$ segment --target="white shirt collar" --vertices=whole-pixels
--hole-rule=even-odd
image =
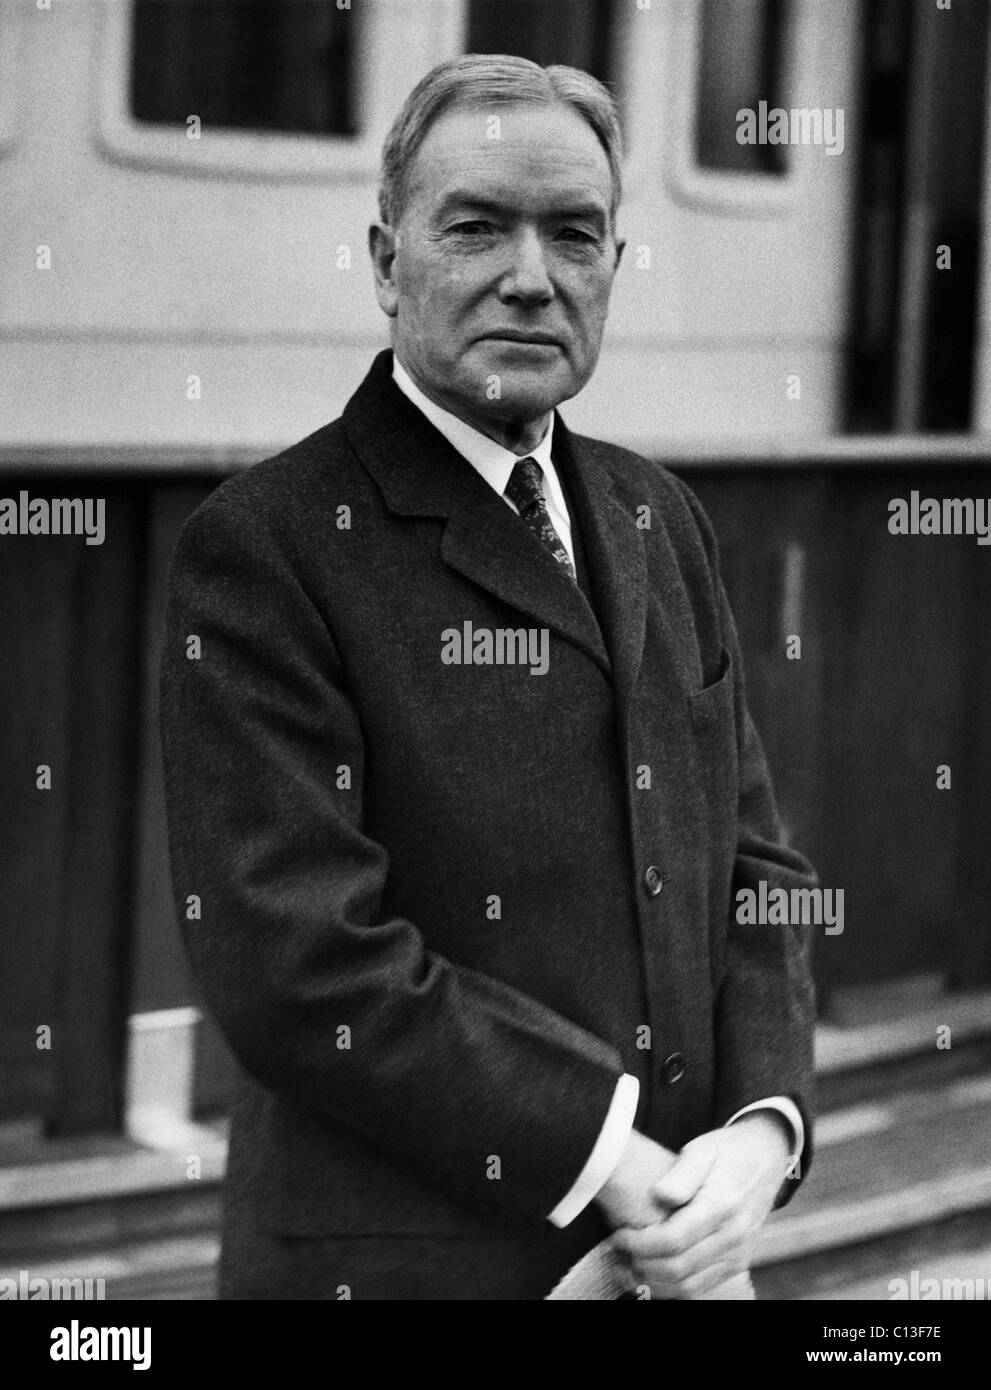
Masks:
[[[503,494],[513,469],[520,457],[429,399],[415,383],[394,352],[393,357],[393,378],[397,385],[437,429],[499,494]],[[551,461],[554,417],[552,412],[543,440],[525,456],[532,457],[541,465],[545,478],[545,488],[561,491]],[[559,502],[563,508],[563,494]]]

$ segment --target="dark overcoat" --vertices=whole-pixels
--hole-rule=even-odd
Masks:
[[[172,562],[160,700],[175,901],[199,985],[246,1073],[233,1116],[223,1266],[224,1292],[251,1297],[537,1297],[603,1229],[593,1209],[564,1233],[545,1221],[588,1159],[622,1071],[641,1079],[637,1127],[674,1150],[761,1096],[790,1094],[809,1117],[813,1002],[805,927],[737,925],[733,895],[745,886],[810,887],[809,864],[785,843],[759,738],[747,713],[740,653],[709,524],[688,487],[655,462],[555,426],[555,452],[590,581],[589,600],[519,518],[395,386],[385,351],[336,422],[218,488],[185,525]],[[451,661],[468,624],[463,656],[484,655],[484,633],[546,631],[547,671],[521,661]]]

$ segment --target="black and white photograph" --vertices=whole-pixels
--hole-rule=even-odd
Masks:
[[[991,5],[988,0],[0,0],[0,1300],[45,1305],[32,1357],[148,1368],[180,1348],[192,1303],[482,1301],[792,1302],[803,1309],[679,1310],[707,1333],[774,1326],[779,1364],[946,1362],[991,1289]]]

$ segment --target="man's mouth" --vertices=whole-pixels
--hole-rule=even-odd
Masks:
[[[551,335],[538,332],[528,332],[508,330],[504,330],[484,335],[484,340],[511,343],[525,346],[544,347],[562,347],[559,339]]]

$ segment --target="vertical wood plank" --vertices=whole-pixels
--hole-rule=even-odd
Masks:
[[[104,484],[93,478],[69,483],[72,495],[103,496],[106,500],[106,540],[102,546],[87,548],[73,597],[72,693],[68,713],[71,769],[57,968],[61,1013],[69,1043],[59,1059],[57,1107],[50,1128],[61,1135],[117,1127],[121,1119],[122,1079],[132,907],[132,839],[136,807],[140,674],[140,627],[143,595],[140,557],[144,536],[144,495],[141,486]]]

